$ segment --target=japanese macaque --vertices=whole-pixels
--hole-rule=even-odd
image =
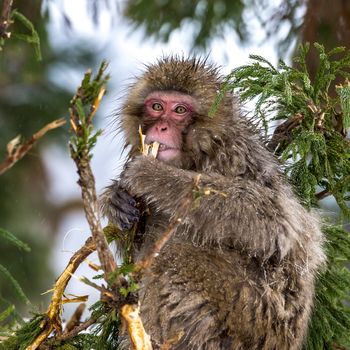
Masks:
[[[154,242],[165,233],[170,222],[177,219],[186,198],[193,198],[193,205],[176,225],[172,235],[143,276],[140,289],[141,317],[156,350],[165,344],[171,349],[297,350],[301,348],[305,339],[313,304],[315,277],[324,260],[322,248],[322,236],[317,216],[303,208],[286,182],[277,162],[261,141],[258,134],[245,118],[241,116],[235,99],[230,93],[226,94],[212,117],[207,115],[224,83],[217,68],[200,59],[194,58],[186,59],[172,56],[162,59],[148,69],[132,86],[120,114],[120,126],[125,135],[126,145],[130,147],[129,157],[119,178],[102,195],[102,209],[107,218],[122,230],[129,230],[135,222],[139,222],[135,240],[135,261],[145,258],[152,250]],[[160,145],[156,159],[140,154],[139,125],[145,134],[146,145],[157,141]],[[142,202],[148,210],[141,210],[137,205]]]

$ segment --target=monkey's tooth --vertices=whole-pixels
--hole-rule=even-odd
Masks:
[[[159,146],[160,148],[160,144],[159,143],[155,141],[156,142],[153,142],[151,150],[151,155],[155,158],[157,157]]]
[[[142,154],[147,156],[147,154],[148,156],[151,148],[151,145],[147,144],[144,144],[144,147],[142,151]]]

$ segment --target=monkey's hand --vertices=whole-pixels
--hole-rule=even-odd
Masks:
[[[114,181],[113,184],[107,187],[101,197],[100,201],[102,214],[108,218],[109,222],[115,224],[118,228],[122,230],[126,230],[131,229],[134,223],[139,222],[140,212],[138,208],[136,208],[136,202],[134,198],[122,187],[120,185],[118,181]]]
[[[143,155],[138,155],[128,162],[120,176],[120,185],[128,191],[131,195],[145,200],[146,204],[155,204],[158,210],[160,210],[164,213],[173,213],[182,202],[184,197],[193,191],[193,180],[198,174],[193,172],[180,169],[167,164],[152,157]]]

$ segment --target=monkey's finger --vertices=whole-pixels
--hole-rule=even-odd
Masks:
[[[135,208],[136,202],[132,197],[127,194],[123,192],[119,192],[112,196],[110,200],[112,206],[118,211],[124,212],[126,215],[133,216],[139,216],[140,214],[139,209]]]
[[[132,224],[121,223],[119,228],[122,230],[130,230],[132,228]]]
[[[119,191],[118,194],[119,198],[125,202],[129,203],[130,205],[135,206],[136,204],[136,202],[134,198],[125,191]]]
[[[129,229],[137,222],[139,221],[139,216],[134,216],[126,215],[126,214],[122,212],[118,212],[117,217],[118,225],[122,230]]]

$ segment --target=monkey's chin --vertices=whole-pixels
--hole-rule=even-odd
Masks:
[[[179,150],[175,148],[166,148],[168,149],[160,150],[158,151],[157,158],[159,160],[167,163],[171,163],[177,159],[179,158],[180,154],[180,150]]]

